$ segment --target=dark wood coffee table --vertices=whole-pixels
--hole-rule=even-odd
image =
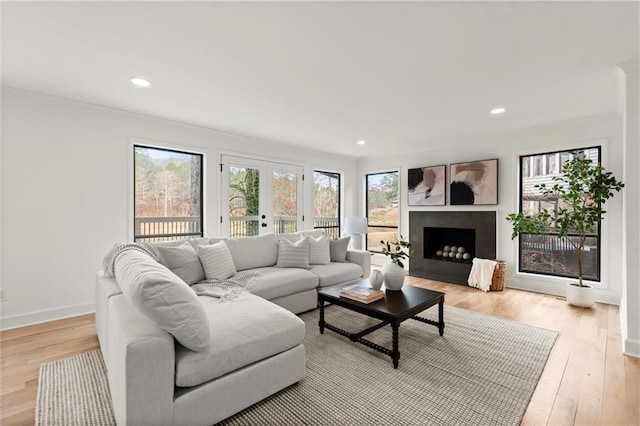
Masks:
[[[443,317],[444,293],[406,285],[399,291],[385,290],[385,297],[369,304],[362,303],[348,298],[340,297],[340,290],[344,287],[356,284],[360,282],[368,284],[368,280],[364,279],[340,285],[325,288],[318,290],[318,299],[320,312],[319,327],[322,335],[325,328],[347,337],[353,342],[357,342],[389,356],[392,358],[394,368],[398,368],[400,355],[399,348],[399,337],[398,333],[400,323],[408,319],[412,319],[438,327],[440,336],[443,335],[445,325]],[[324,315],[325,303],[335,304],[370,317],[382,320],[377,324],[355,333],[348,332],[325,322]],[[362,337],[389,324],[392,328],[392,349],[385,348]],[[437,322],[416,315],[438,303],[439,318]]]

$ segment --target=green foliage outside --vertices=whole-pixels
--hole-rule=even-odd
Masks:
[[[231,167],[229,175],[230,182],[229,209],[231,216],[254,216],[259,214],[259,170],[242,167]]]
[[[339,175],[335,174],[319,172],[314,172],[314,217],[338,218],[339,196]]]
[[[136,147],[134,152],[135,172],[135,209],[137,217],[182,217],[189,216],[198,217],[200,213],[200,188],[201,174],[200,156],[188,154],[174,153],[169,151],[142,147]]]
[[[398,200],[398,181],[399,177],[397,172],[385,173],[368,175],[367,182],[367,191],[368,221],[370,226],[398,226],[398,210],[397,206]]]

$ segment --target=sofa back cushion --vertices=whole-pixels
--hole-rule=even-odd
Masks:
[[[179,247],[163,246],[156,246],[161,255],[161,262],[171,270],[175,274],[189,285],[199,282],[205,278],[205,273],[197,254],[191,243],[185,241]]]
[[[173,335],[175,339],[188,349],[195,351],[208,351],[210,344],[209,322],[203,305],[192,289],[182,280],[163,265],[157,262],[144,253],[134,250],[129,250],[120,254],[115,261],[115,276],[125,296],[130,303],[160,328]]]
[[[229,238],[224,240],[232,256],[237,271],[275,265],[278,259],[278,239],[276,235],[271,233],[257,236],[233,238]]]

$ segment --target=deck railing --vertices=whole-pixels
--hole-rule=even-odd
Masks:
[[[196,236],[202,236],[202,232],[200,226],[200,217],[142,217],[134,219],[134,233],[135,241],[145,242],[162,241],[174,239],[184,239]]]
[[[191,237],[202,236],[200,225],[200,217],[141,217],[134,220],[134,229],[135,241],[144,242],[165,241],[175,239],[185,239]],[[258,235],[261,221],[259,216],[238,216],[230,217],[229,234],[232,237]],[[273,233],[292,233],[297,231],[297,220],[295,216],[276,216],[273,220]],[[314,228],[323,230],[333,239],[339,238],[339,220],[335,218],[319,217],[314,219]]]

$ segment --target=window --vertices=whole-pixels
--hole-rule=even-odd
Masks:
[[[532,176],[539,176],[544,175],[542,166],[543,160],[543,156],[539,155],[535,156],[534,155],[532,159],[533,161],[533,171]]]
[[[546,154],[546,171],[548,175],[552,175],[560,173],[560,171],[558,168],[558,157],[559,157],[558,153],[554,153],[550,154]]]
[[[314,173],[314,229],[324,229],[325,233],[333,239],[340,238],[340,175],[336,173],[315,170]]]
[[[399,191],[398,187],[399,175],[398,171],[392,171],[366,175],[366,207],[368,223],[367,246],[367,250],[375,252],[382,252],[381,240],[388,241],[395,241],[398,237],[399,211],[398,204],[398,199]]]
[[[166,241],[199,237],[203,237],[202,206],[202,155],[166,149],[134,145],[134,241],[139,242]]]
[[[552,232],[548,235],[521,234],[520,238],[519,253],[519,271],[524,272],[573,278],[577,278],[577,269],[574,249],[569,242],[562,241]],[[544,183],[548,186],[554,184],[553,177],[562,173],[557,167],[559,162],[562,166],[571,157],[569,151],[557,151],[559,152],[546,153],[520,157],[520,166],[523,171],[526,165],[532,162],[536,164],[545,157],[547,162],[547,173],[543,175],[528,176],[522,173],[520,185],[520,211],[529,215],[533,215],[544,209],[552,211],[567,207],[560,200],[545,196],[534,185]],[[583,255],[583,272],[586,279],[596,281],[600,280],[600,226],[597,232],[589,236]],[[595,162],[600,162],[600,147],[590,147],[576,150],[587,156]]]

